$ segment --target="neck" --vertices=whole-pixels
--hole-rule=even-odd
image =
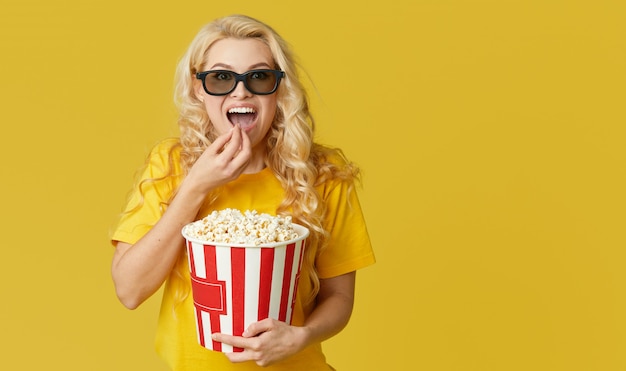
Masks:
[[[247,174],[257,173],[261,171],[266,167],[265,160],[265,147],[257,146],[252,149],[252,154],[250,160],[246,166],[243,172]]]

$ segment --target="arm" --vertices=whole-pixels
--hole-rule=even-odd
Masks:
[[[320,287],[315,308],[302,327],[290,326],[282,322],[272,319],[267,319],[254,323],[243,333],[243,337],[238,337],[221,334],[214,334],[212,339],[239,347],[244,348],[244,352],[227,354],[228,358],[233,362],[255,361],[259,366],[266,366],[286,358],[302,350],[311,344],[325,340],[340,332],[348,323],[353,308],[356,271],[335,277],[320,280]]]
[[[112,276],[118,298],[128,309],[134,309],[154,293],[166,279],[180,255],[183,239],[180,233],[182,227],[194,218],[201,204],[201,197],[195,196],[190,192],[184,192],[181,184],[181,191],[174,199],[162,217],[147,234],[133,245],[121,242],[117,243],[112,263]]]
[[[178,192],[161,218],[148,233],[133,245],[122,242],[117,243],[112,262],[111,272],[118,298],[127,308],[134,309],[154,293],[163,283],[171,271],[180,255],[183,238],[180,233],[183,226],[194,220],[208,193],[213,189],[238,177],[249,161],[251,152],[249,139],[238,127],[219,137],[209,146],[192,167],[180,186]]]

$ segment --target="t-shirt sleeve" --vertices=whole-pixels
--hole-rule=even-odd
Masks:
[[[133,244],[146,234],[161,217],[177,184],[180,171],[176,160],[171,157],[175,154],[176,142],[172,140],[166,140],[156,145],[151,152],[146,164],[131,193],[127,203],[117,223],[110,234],[110,241],[119,241]]]
[[[316,259],[316,267],[319,277],[323,279],[337,276],[360,269],[375,263],[375,256],[371,244],[365,221],[355,187],[345,182],[341,182],[327,191],[324,198],[327,204],[327,214],[325,226],[329,234],[328,244],[318,255]]]

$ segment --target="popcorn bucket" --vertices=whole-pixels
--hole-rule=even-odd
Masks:
[[[310,231],[302,225],[291,223],[299,237],[285,242],[257,245],[213,243],[195,239],[186,235],[184,228],[182,233],[186,240],[198,339],[200,345],[211,350],[225,352],[239,352],[243,349],[213,341],[210,334],[218,332],[238,336],[252,323],[270,317],[290,324],[305,247],[305,240]]]

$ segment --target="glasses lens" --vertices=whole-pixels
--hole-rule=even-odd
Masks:
[[[224,94],[229,92],[234,86],[236,82],[235,76],[231,72],[227,71],[214,71],[216,72],[211,72],[206,75],[204,82],[207,91],[214,94]]]
[[[246,85],[249,90],[254,93],[259,94],[266,94],[272,92],[276,87],[276,75],[271,71],[266,71],[260,70],[258,71],[252,71],[246,75]]]

